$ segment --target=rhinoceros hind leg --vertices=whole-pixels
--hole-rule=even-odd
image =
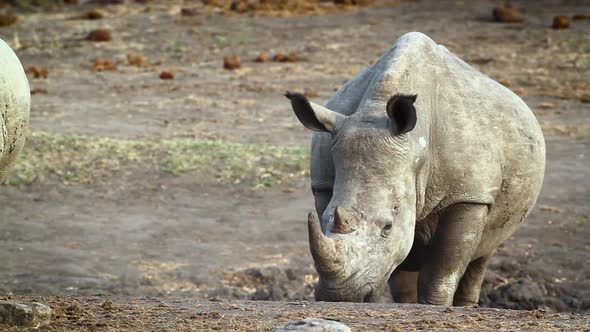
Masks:
[[[392,297],[394,302],[399,303],[417,303],[417,288],[418,272],[412,272],[395,270],[392,274],[389,280],[390,289]]]
[[[458,306],[474,306],[478,305],[479,298],[481,287],[490,256],[481,257],[471,262],[468,266],[459,284],[454,296],[453,305]]]
[[[473,257],[479,244],[485,223],[488,210],[487,205],[463,203],[453,205],[445,209],[441,214],[438,225],[429,249],[429,255],[419,271],[418,286],[418,302],[427,304],[444,305],[452,305],[454,296],[460,281]]]

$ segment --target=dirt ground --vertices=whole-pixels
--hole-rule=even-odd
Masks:
[[[10,331],[14,331],[128,331],[271,331],[290,322],[310,317],[322,318],[342,322],[355,331],[514,331],[518,330],[531,331],[587,331],[590,323],[590,316],[577,313],[553,313],[542,310],[525,311],[473,308],[448,308],[436,306],[391,304],[329,303],[298,301],[285,302],[208,300],[183,298],[109,297],[69,297],[57,296],[44,298],[20,297],[23,299],[42,302],[48,304],[53,308],[52,323],[48,326],[37,329],[15,328]]]
[[[305,169],[297,166],[305,156],[286,166],[281,161],[308,148],[310,133],[300,126],[281,94],[284,90],[303,91],[316,102],[323,103],[345,82],[385,52],[401,33],[422,31],[489,76],[500,81],[521,95],[537,116],[546,134],[547,168],[543,193],[526,223],[496,252],[487,274],[480,301],[483,307],[589,312],[590,308],[590,135],[590,20],[572,20],[569,29],[553,30],[551,24],[554,15],[590,14],[587,1],[514,1],[524,14],[524,23],[498,23],[490,21],[494,1],[377,1],[374,7],[330,11],[321,15],[292,16],[224,15],[221,11],[203,7],[200,2],[160,1],[108,6],[88,3],[40,12],[16,10],[20,20],[16,25],[0,28],[0,37],[14,47],[24,67],[47,67],[48,78],[29,77],[32,91],[31,128],[33,134],[10,183],[0,187],[0,295],[41,295],[166,296],[246,300],[311,300],[316,277],[307,245],[306,214],[314,206]],[[258,152],[268,147],[279,149],[269,160],[253,159],[244,165],[225,166],[227,155],[196,170],[185,164],[194,159],[176,163],[184,171],[174,172],[152,160],[152,152],[191,153],[187,142],[217,141],[215,154],[247,146]],[[263,51],[270,54],[296,52],[298,62],[253,61]],[[567,315],[556,315],[551,325],[519,325],[520,329],[569,328]],[[441,309],[425,309],[425,317],[406,322],[392,313],[401,330],[421,319],[434,323]],[[112,41],[94,42],[84,40],[90,30],[111,29]],[[237,70],[223,70],[223,56],[239,54],[243,65]],[[106,140],[107,152],[76,143],[84,137]],[[128,63],[127,53],[141,53],[150,64],[138,67]],[[114,60],[117,70],[94,71],[96,59]],[[211,317],[212,303],[197,302],[212,319],[234,315],[223,310]],[[357,327],[368,322],[371,315],[358,314],[344,321]],[[261,307],[299,308],[288,315],[304,315],[300,305],[263,303]],[[237,302],[239,315],[253,317],[251,302]],[[82,17],[93,7],[104,11],[103,19],[89,20]],[[492,322],[475,318],[475,329],[503,324],[500,317]],[[509,316],[528,324],[528,314],[509,312]],[[477,315],[484,311],[460,310],[448,315]],[[172,80],[161,80],[158,75],[165,70],[175,74]],[[122,324],[105,315],[100,324]],[[308,306],[321,315],[324,307],[309,302]],[[195,9],[192,16],[180,15],[181,8]],[[155,148],[133,151],[144,142]],[[96,305],[102,298],[78,299]],[[25,165],[26,156],[35,156],[34,164]],[[284,322],[287,318],[278,313],[273,322]],[[346,304],[345,312],[354,313],[357,307]],[[61,137],[49,145],[47,137]]]

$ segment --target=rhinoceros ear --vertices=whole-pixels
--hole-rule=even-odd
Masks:
[[[291,102],[292,107],[299,121],[307,128],[314,131],[323,132],[333,132],[336,126],[337,118],[343,118],[344,116],[336,112],[334,112],[322,106],[309,101],[303,94],[287,92],[283,93]]]
[[[387,103],[386,108],[388,116],[390,117],[395,124],[394,129],[396,134],[403,134],[409,132],[415,127],[417,120],[416,110],[413,104],[416,101],[417,95],[408,95],[396,94],[391,97]]]

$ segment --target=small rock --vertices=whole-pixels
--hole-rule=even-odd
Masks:
[[[225,69],[232,70],[237,69],[241,67],[241,63],[240,58],[239,56],[231,55],[233,56],[228,56],[224,57],[224,65],[223,65]]]
[[[3,26],[9,26],[14,24],[17,23],[18,19],[18,18],[16,15],[12,14],[0,14],[0,27]]]
[[[101,306],[104,310],[109,311],[114,309],[114,305],[112,301],[113,300],[107,299],[101,305]]]
[[[87,36],[86,39],[90,41],[101,42],[109,41],[112,40],[112,36],[110,30],[102,29],[92,30]]]
[[[286,55],[283,53],[278,53],[274,56],[273,60],[277,62],[296,62],[298,61],[298,57],[296,53],[294,52],[290,52],[290,53]]]
[[[32,95],[37,94],[47,94],[48,92],[48,90],[43,88],[32,88],[30,92]]]
[[[568,28],[570,24],[569,19],[567,16],[555,16],[553,20],[552,28],[555,29],[566,29]]]
[[[494,61],[494,59],[492,58],[488,58],[482,57],[484,58],[475,58],[470,60],[469,62],[475,64],[481,65],[485,65]]]
[[[298,61],[298,57],[296,53],[294,52],[290,52],[287,56],[287,60],[285,61],[290,62],[296,62]]]
[[[492,12],[493,17],[496,22],[513,23],[518,23],[523,21],[522,15],[516,7],[509,3],[505,3],[502,5],[494,8]]]
[[[27,69],[27,73],[28,73],[32,74],[34,78],[40,78],[44,79],[48,77],[48,69],[44,67],[40,67],[32,66]]]
[[[269,54],[266,52],[261,52],[255,60],[257,62],[264,62],[268,61],[269,58]]]
[[[273,58],[274,61],[279,62],[286,62],[287,60],[287,56],[285,54],[281,53],[277,53]]]
[[[504,80],[500,80],[499,83],[507,87],[513,86],[511,85],[513,84],[511,80],[507,79],[502,79]]]
[[[84,311],[83,310],[82,306],[79,302],[75,301],[65,308],[65,314],[70,318],[76,319],[82,316]]]
[[[590,20],[590,14],[576,14],[572,16],[573,21],[574,20]]]
[[[64,248],[73,249],[79,249],[83,246],[83,242],[77,241],[67,241],[63,243]]]
[[[209,301],[215,302],[216,301],[223,301],[223,299],[233,299],[248,300],[251,294],[239,288],[233,287],[224,287],[222,288],[214,289],[208,293]]]
[[[107,59],[97,59],[94,64],[93,66],[93,70],[98,72],[108,70],[116,70],[117,66],[115,60]]]
[[[543,109],[552,109],[556,107],[556,105],[552,103],[548,102],[543,102],[538,105],[538,108]]]
[[[563,211],[564,210],[558,207],[544,205],[540,207],[540,210],[544,212],[553,213],[562,213]]]
[[[524,96],[528,94],[527,90],[523,88],[513,88],[512,91],[520,96]]]
[[[49,324],[51,317],[51,309],[49,306],[36,302],[22,303],[11,301],[2,301],[0,304],[0,323],[10,325],[30,327],[37,327]]]
[[[347,326],[343,324],[336,321],[329,320],[316,318],[305,318],[307,319],[291,322],[284,326],[276,328],[275,332],[299,331],[312,332],[351,332],[351,329]]]
[[[333,3],[339,5],[361,6],[369,6],[373,4],[374,2],[374,0],[333,0]]]
[[[105,16],[103,11],[99,9],[92,9],[85,13],[84,17],[88,19],[94,20],[103,18]]]
[[[166,80],[170,80],[174,79],[175,76],[173,72],[169,71],[162,71],[160,74],[160,79]]]
[[[235,11],[240,13],[244,13],[248,11],[249,10],[255,10],[256,8],[256,4],[251,1],[235,0],[233,0],[230,5],[230,9],[231,11]]]
[[[193,8],[182,8],[181,11],[181,15],[184,16],[194,16],[198,15],[198,10]]]
[[[151,66],[151,64],[143,55],[136,53],[129,53],[128,55],[127,53],[127,58],[129,65],[135,66],[138,67],[147,67]]]

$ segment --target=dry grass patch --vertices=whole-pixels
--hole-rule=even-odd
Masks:
[[[13,185],[29,184],[35,181],[42,182],[50,178],[56,179],[66,184],[75,183],[87,184],[116,175],[131,174],[138,171],[150,173],[163,173],[178,175],[190,172],[215,177],[219,182],[246,183],[255,187],[267,187],[280,183],[286,178],[306,174],[308,170],[309,150],[304,148],[230,143],[222,141],[196,141],[188,139],[174,139],[157,142],[152,141],[129,140],[36,132],[29,135],[26,146],[5,183]]]

